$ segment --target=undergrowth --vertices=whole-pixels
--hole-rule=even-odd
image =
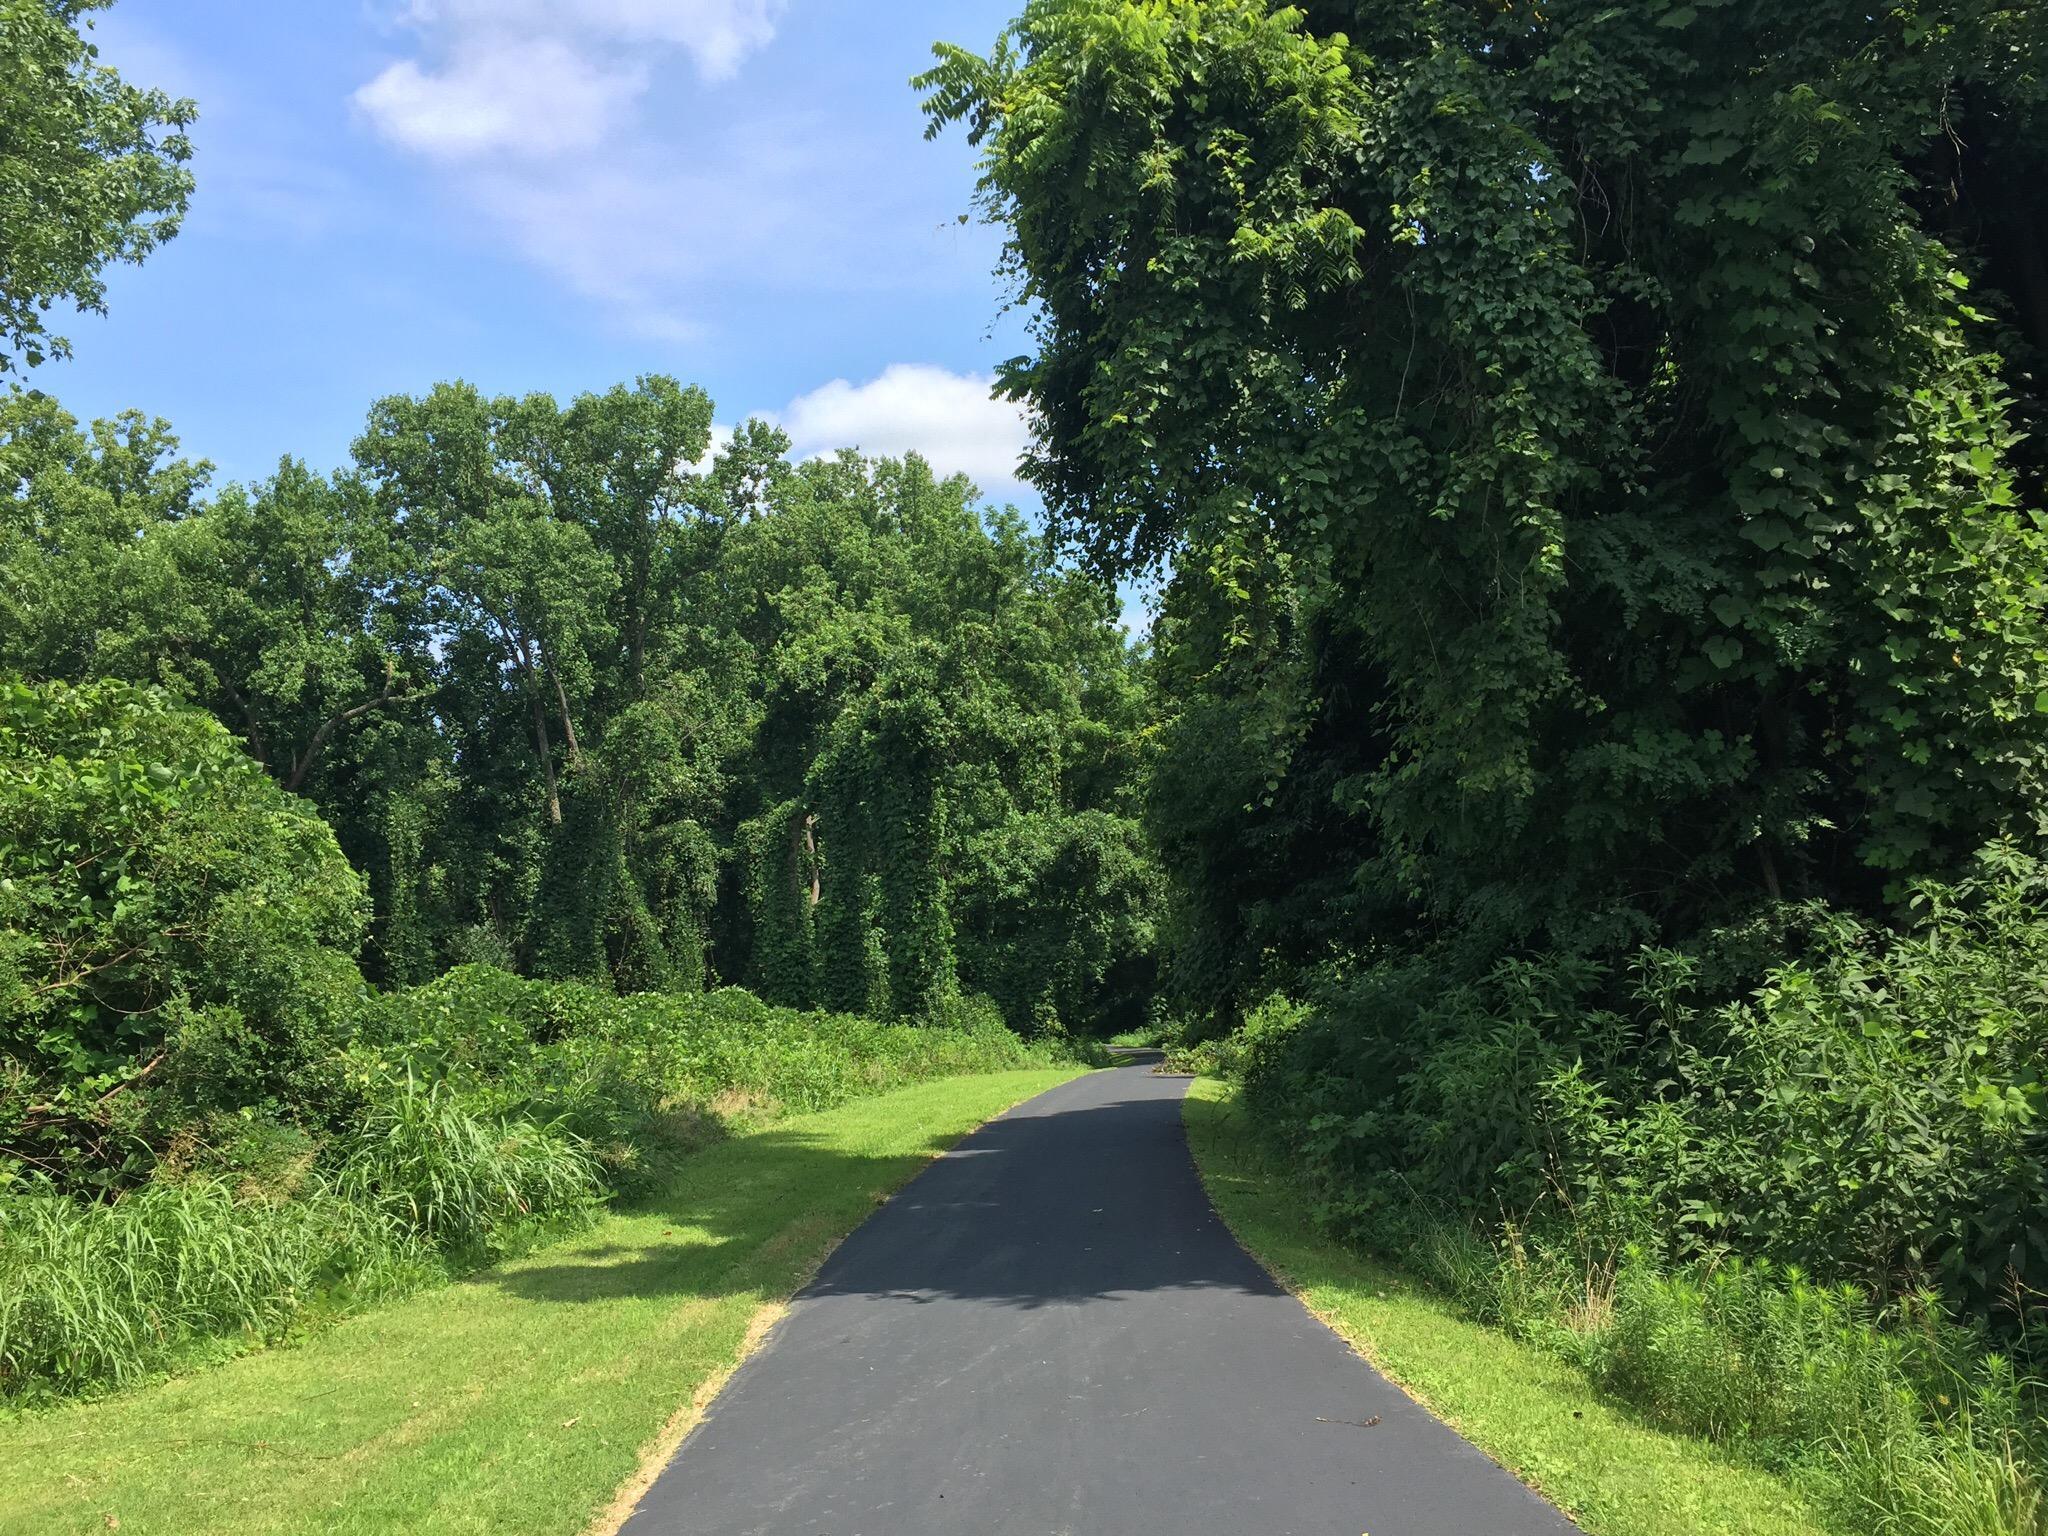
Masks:
[[[1598,1258],[1570,1231],[1483,1230],[1455,1217],[1409,1213],[1384,1217],[1363,1239],[1451,1295],[1473,1316],[1572,1361],[1602,1389],[1654,1424],[1711,1439],[1749,1462],[1794,1476],[1847,1530],[1897,1536],[2044,1536],[2048,1528],[2038,1477],[2042,1440],[2035,1391],[2006,1355],[1988,1349],[1982,1331],[1954,1320],[1935,1296],[1923,1292],[1880,1307],[1855,1285],[1819,1285],[1794,1269],[1736,1260],[1671,1264],[1638,1249]]]
[[[1176,1053],[1189,1068],[1242,1077],[1247,1109],[1285,1148],[1330,1231],[1418,1269],[1481,1317],[1566,1356],[1653,1422],[1712,1438],[1758,1464],[1799,1473],[1853,1532],[2043,1536],[2048,1437],[2037,1362],[2048,1357],[2048,1325],[2037,1299],[2048,1273],[2048,1093],[2040,1070],[2048,1029],[2039,980],[2048,961],[2048,868],[2001,844],[1985,849],[1970,880],[1915,887],[1909,915],[1890,925],[1814,904],[1779,907],[1681,948],[1476,958],[1446,945],[1326,977],[1307,1005],[1273,998],[1231,1035]]]
[[[490,1262],[656,1183],[683,1155],[742,1126],[930,1078],[1047,1061],[1054,1047],[1028,1044],[971,1004],[952,1024],[910,1025],[771,1007],[742,992],[616,997],[579,984],[530,982],[482,967],[464,967],[423,988],[370,1001],[352,1040],[321,1069],[319,1105],[193,1119],[169,1142],[147,1180],[108,1197],[25,1176],[0,1189],[0,1399],[32,1404],[132,1385],[201,1351],[277,1340],[310,1323]]]

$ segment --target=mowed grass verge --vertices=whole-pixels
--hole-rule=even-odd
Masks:
[[[943,1079],[773,1125],[695,1154],[660,1198],[502,1267],[342,1322],[299,1343],[103,1401],[0,1420],[0,1533],[176,1533],[392,1532],[570,1536],[601,1516],[662,1438],[718,1382],[832,1245],[934,1156],[993,1114],[1074,1076],[1079,1069],[1049,1069]]]
[[[1287,1170],[1259,1138],[1229,1085],[1207,1078],[1193,1082],[1184,1111],[1190,1143],[1212,1201],[1241,1243],[1380,1370],[1573,1517],[1592,1536],[1824,1536],[1829,1530],[1800,1495],[1781,1479],[1725,1461],[1706,1442],[1645,1427],[1599,1398],[1586,1378],[1567,1364],[1460,1315],[1453,1305],[1395,1269],[1339,1244],[1317,1230],[1306,1199]]]

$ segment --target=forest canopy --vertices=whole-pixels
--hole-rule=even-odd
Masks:
[[[374,906],[365,966],[373,979],[403,985],[468,959],[635,991],[745,982],[775,1001],[936,1018],[967,992],[991,995],[1014,1026],[1090,1020],[1137,984],[1150,921],[1148,857],[1135,823],[1144,678],[1105,586],[1054,564],[1015,514],[980,512],[965,480],[937,480],[920,459],[788,461],[782,438],[757,421],[712,455],[712,403],[701,391],[656,376],[563,405],[544,395],[491,399],[462,384],[376,403],[349,469],[327,477],[289,459],[265,482],[209,493],[209,466],[182,456],[166,424],[135,414],[82,427],[45,396],[0,401],[0,461],[8,491],[0,532],[0,649],[34,679],[147,683],[214,716],[282,788],[310,800],[368,883]]]

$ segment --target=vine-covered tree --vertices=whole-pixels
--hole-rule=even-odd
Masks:
[[[40,396],[0,402],[0,655],[33,678],[151,682],[212,712],[280,784],[317,804],[375,898],[367,966],[380,981],[418,982],[465,958],[636,990],[744,980],[774,1000],[933,1018],[985,993],[1020,1029],[1135,1008],[1151,940],[1150,872],[1136,818],[1142,761],[1130,742],[1148,707],[1141,657],[1123,640],[1107,588],[1052,562],[1014,513],[983,513],[964,479],[937,480],[920,460],[787,462],[787,439],[755,421],[710,456],[712,407],[704,392],[658,376],[561,405],[546,395],[492,398],[459,383],[376,403],[348,471],[325,480],[287,459],[267,482],[208,495],[209,466],[181,458],[167,426],[134,415],[84,428]]]
[[[1036,0],[989,57],[949,48],[924,80],[933,130],[961,121],[985,152],[984,208],[1009,231],[1008,269],[1037,322],[1033,352],[1006,369],[1045,445],[1029,467],[1063,532],[1106,573],[1173,562],[1159,641],[1170,686],[1155,823],[1178,885],[1188,987],[1226,1009],[1290,966],[1422,923],[1502,943],[1598,943],[1684,932],[1757,901],[1815,895],[1875,906],[1906,877],[1946,872],[1999,832],[2032,832],[2048,760],[2042,487],[2017,425],[2039,415],[2040,269],[2042,100],[2040,7],[1673,0],[1637,5],[1361,0],[1279,9],[1260,0]]]

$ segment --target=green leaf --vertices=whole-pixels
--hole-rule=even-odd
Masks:
[[[1717,668],[1725,670],[1733,666],[1742,657],[1744,648],[1740,641],[1728,636],[1718,636],[1708,639],[1703,646],[1704,652]]]

